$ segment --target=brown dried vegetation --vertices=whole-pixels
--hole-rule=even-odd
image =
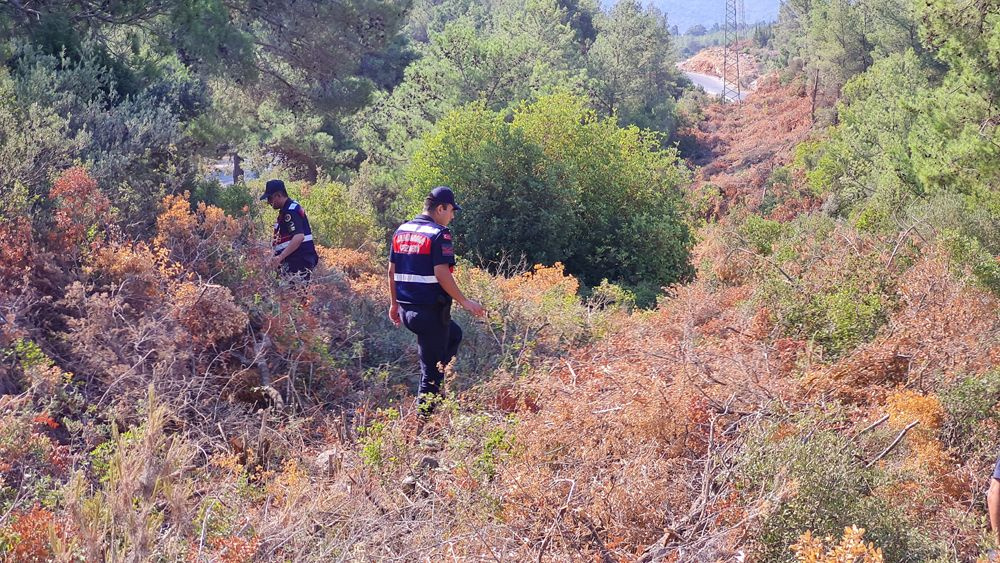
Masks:
[[[34,233],[39,249],[25,264],[2,263],[0,384],[13,385],[0,400],[0,496],[11,509],[0,516],[0,551],[23,560],[384,560],[685,561],[799,559],[805,561],[897,559],[947,551],[966,561],[978,555],[978,480],[992,460],[968,439],[972,428],[987,442],[1000,436],[995,400],[966,418],[947,397],[964,378],[983,378],[996,364],[999,338],[996,298],[975,287],[929,243],[917,240],[904,248],[837,225],[821,232],[790,219],[817,205],[792,176],[785,185],[769,181],[774,167],[789,163],[790,146],[808,134],[807,102],[791,87],[764,81],[770,101],[753,102],[731,115],[716,107],[695,134],[706,147],[706,158],[728,155],[700,178],[722,188],[697,250],[698,280],[666,291],[657,310],[634,312],[623,302],[578,298],[578,284],[557,265],[505,276],[459,267],[460,284],[494,313],[482,324],[455,313],[466,330],[466,345],[447,378],[451,393],[418,441],[410,392],[416,361],[410,334],[391,328],[385,314],[384,267],[374,255],[346,249],[320,249],[323,264],[306,291],[282,286],[264,264],[265,247],[250,225],[203,204],[192,208],[185,196],[167,197],[152,241],[130,241],[99,225],[101,213],[65,213],[63,230],[86,234],[68,249]],[[761,205],[764,187],[780,193],[764,235],[746,229],[746,208]],[[878,297],[878,321],[856,333],[836,324],[868,321],[847,292]],[[802,311],[829,311],[830,319],[791,321]],[[41,284],[57,251],[67,266]],[[828,341],[810,331],[830,327]],[[75,171],[72,185],[91,186]]]

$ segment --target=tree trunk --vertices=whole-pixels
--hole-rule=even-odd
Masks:
[[[241,166],[243,160],[236,152],[232,153],[233,167],[233,171],[232,175],[234,184],[244,181],[244,171]]]
[[[814,83],[811,98],[811,120],[812,124],[815,124],[815,116],[817,95],[818,91],[819,79],[819,70],[816,68],[814,76]]]

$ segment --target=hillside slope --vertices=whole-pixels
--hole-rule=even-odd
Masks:
[[[322,248],[322,266],[306,292],[275,284],[254,225],[177,195],[165,198],[150,242],[88,235],[101,206],[96,183],[76,167],[55,182],[75,199],[57,200],[62,237],[48,237],[23,224],[0,226],[9,240],[26,231],[39,249],[26,263],[4,262],[5,296],[18,315],[65,337],[36,341],[37,328],[2,332],[0,385],[18,391],[0,398],[0,490],[12,504],[0,520],[0,546],[16,560],[184,559],[189,560],[409,560],[806,561],[840,539],[857,556],[881,549],[887,560],[975,559],[983,539],[981,493],[1000,432],[1000,321],[997,298],[976,286],[943,248],[912,228],[888,239],[824,211],[793,164],[797,145],[814,135],[803,83],[768,77],[744,106],[710,106],[689,134],[697,176],[688,201],[699,229],[693,282],[666,289],[656,310],[636,311],[624,289],[605,283],[581,300],[578,283],[557,264],[502,276],[459,264],[459,285],[492,312],[484,323],[455,312],[465,334],[463,349],[445,378],[449,396],[419,437],[411,393],[417,365],[412,336],[388,323],[384,266],[375,252]],[[241,274],[216,284],[220,263]]]

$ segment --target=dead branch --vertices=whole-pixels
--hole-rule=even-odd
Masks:
[[[865,468],[870,468],[877,462],[883,458],[889,453],[901,442],[905,435],[910,429],[919,424],[919,420],[915,420],[904,428],[890,445],[886,448],[877,456],[866,464]]]
[[[571,485],[570,490],[563,504],[557,512],[544,537],[540,547],[537,562],[541,563],[544,553],[556,524],[564,515],[569,506],[576,487],[576,480],[568,479],[557,479],[553,484],[564,482],[569,482]]]

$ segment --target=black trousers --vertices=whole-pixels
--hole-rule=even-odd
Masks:
[[[292,256],[285,259],[281,264],[278,271],[280,277],[288,277],[294,280],[300,280],[306,282],[310,281],[312,271],[317,265],[315,261]]]
[[[450,317],[451,303],[447,304],[424,305],[400,304],[401,316],[404,326],[417,336],[418,349],[421,371],[418,401],[419,408],[422,415],[430,415],[436,403],[441,394],[440,390],[444,375],[438,365],[446,366],[455,356],[462,339],[462,330]]]

